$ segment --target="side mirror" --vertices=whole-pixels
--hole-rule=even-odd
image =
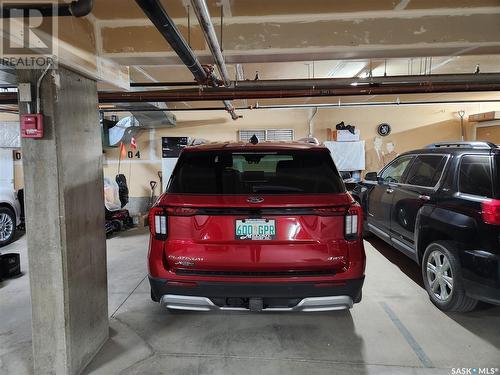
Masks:
[[[368,172],[367,174],[366,172],[365,179],[367,181],[378,181],[377,172]]]

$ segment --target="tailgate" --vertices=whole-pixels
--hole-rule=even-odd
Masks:
[[[347,265],[349,241],[344,240],[344,227],[345,213],[350,204],[350,198],[346,193],[339,196],[304,200],[303,196],[300,203],[289,197],[280,197],[264,198],[264,203],[257,205],[246,203],[247,197],[226,197],[223,203],[216,206],[201,202],[201,198],[189,199],[190,204],[180,204],[174,199],[169,199],[168,232],[165,249],[165,254],[169,267],[181,274],[205,274],[256,275],[273,273],[277,275],[295,274],[300,275],[332,274],[340,271]],[[182,212],[183,216],[175,213]]]

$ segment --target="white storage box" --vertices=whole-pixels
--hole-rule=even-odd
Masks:
[[[360,139],[360,131],[359,129],[355,129],[355,134],[353,134],[348,130],[337,130],[333,132],[332,131],[333,140],[339,142],[346,142],[359,141]]]

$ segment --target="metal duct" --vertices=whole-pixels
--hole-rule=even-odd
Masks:
[[[166,128],[175,127],[177,119],[175,115],[168,109],[164,103],[141,103],[141,106],[139,107],[131,103],[124,103],[114,108],[122,112],[130,112],[137,121],[140,128]]]
[[[139,123],[140,128],[145,128],[149,129],[154,128],[158,128],[175,127],[176,123],[176,117],[172,112],[158,111],[153,112],[147,111],[139,111],[131,110],[131,113]]]

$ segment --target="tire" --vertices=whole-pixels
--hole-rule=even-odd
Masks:
[[[432,303],[442,311],[451,312],[468,312],[474,310],[477,305],[478,301],[466,295],[459,261],[456,255],[457,246],[451,241],[437,241],[432,243],[426,248],[421,265],[423,281],[426,290]]]
[[[8,208],[4,207],[0,207],[0,247],[5,246],[13,241],[15,235],[16,225],[16,218],[14,212]]]

